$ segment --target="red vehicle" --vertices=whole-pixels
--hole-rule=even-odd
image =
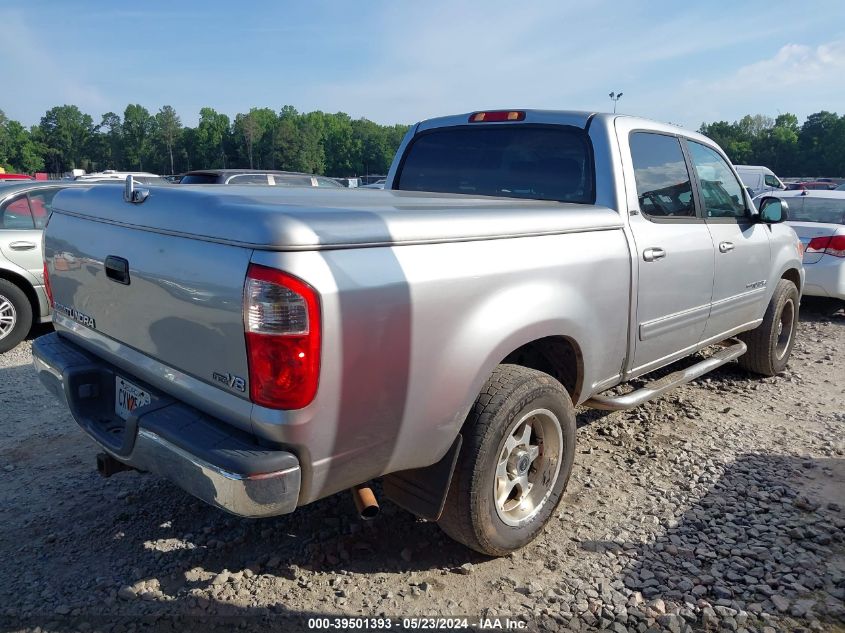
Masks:
[[[0,180],[33,180],[32,177],[24,174],[20,174],[0,173]]]
[[[836,188],[836,184],[829,181],[802,181],[800,182],[786,183],[786,190],[830,190]]]

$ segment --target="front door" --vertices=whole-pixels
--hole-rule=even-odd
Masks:
[[[636,299],[633,360],[628,363],[628,375],[644,373],[686,354],[697,345],[704,332],[710,308],[714,269],[713,244],[706,224],[698,210],[688,166],[680,139],[676,135],[625,129],[628,122],[620,118],[617,123],[625,177],[630,225],[635,246],[638,275]],[[630,155],[623,150],[630,147]]]
[[[718,339],[762,317],[766,307],[767,281],[770,274],[770,260],[769,225],[756,222],[739,180],[735,176],[724,157],[714,149],[703,144],[688,140],[687,146],[694,169],[701,206],[705,212],[705,220],[713,239],[715,250],[715,273],[711,311],[703,339]]]

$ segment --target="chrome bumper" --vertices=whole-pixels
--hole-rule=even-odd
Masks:
[[[37,339],[33,345],[33,363],[43,384],[68,407],[77,422],[101,448],[118,460],[134,468],[163,476],[201,500],[236,515],[246,517],[267,517],[292,512],[297,505],[301,482],[301,470],[296,456],[289,452],[261,447],[245,434],[188,406],[160,394],[148,405],[137,409],[125,423],[122,434],[115,434],[115,426],[122,423],[113,413],[115,368],[54,333]],[[132,380],[131,375],[118,369],[118,374]],[[104,412],[113,414],[104,424]]]

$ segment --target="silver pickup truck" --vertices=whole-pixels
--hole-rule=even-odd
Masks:
[[[792,348],[803,281],[800,241],[785,224],[785,202],[773,198],[754,208],[730,163],[711,140],[683,129],[627,116],[522,110],[483,112],[430,120],[411,127],[398,152],[383,191],[188,186],[139,188],[130,180],[122,194],[111,188],[71,189],[57,195],[44,240],[56,332],[34,342],[34,362],[42,380],[104,451],[97,458],[103,475],[129,468],[158,473],[208,503],[244,517],[279,515],[345,489],[357,489],[382,476],[385,495],[478,552],[501,556],[533,540],[555,510],[573,468],[576,404],[612,410],[629,408],[732,360],[759,374],[772,375],[784,369]],[[695,360],[629,394],[607,390],[696,353]]]

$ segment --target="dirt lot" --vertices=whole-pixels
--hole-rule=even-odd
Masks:
[[[307,617],[416,615],[521,618],[530,630],[682,631],[686,630],[845,631],[845,370],[845,315],[828,317],[806,310],[789,370],[774,379],[751,378],[732,365],[629,413],[579,412],[579,445],[573,477],[556,519],[537,542],[509,558],[489,560],[450,542],[434,525],[421,522],[386,502],[375,522],[359,522],[348,495],[337,495],[284,517],[257,521],[236,519],[198,502],[166,481],[134,472],[101,479],[94,470],[95,447],[76,426],[66,410],[41,388],[31,367],[30,341],[0,357],[0,627],[4,630],[227,630],[236,627],[307,631]]]

